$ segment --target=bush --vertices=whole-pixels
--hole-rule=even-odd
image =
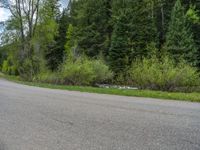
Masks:
[[[55,84],[77,85],[93,85],[97,83],[103,83],[112,78],[113,74],[109,69],[109,67],[101,60],[91,60],[82,57],[74,61],[70,60],[71,61],[67,61],[63,64],[58,72],[52,72],[48,70],[45,68],[42,69],[43,71],[35,75],[32,80],[38,82],[50,83]]]
[[[74,62],[68,61],[63,65],[62,70],[61,72],[64,83],[64,84],[79,85],[89,85],[97,83],[101,83],[104,82],[109,79],[112,78],[112,73],[106,65],[100,60],[89,60],[86,58],[80,58]]]
[[[42,69],[41,69],[43,64],[42,61],[42,59],[38,58],[40,57],[34,56],[30,58],[26,58],[23,62],[24,63],[21,63],[18,70],[19,70],[19,74],[21,78],[26,80],[31,81],[35,78],[34,77],[38,75]]]
[[[86,60],[78,60],[75,62],[67,62],[67,63],[63,65],[62,72],[61,74],[65,84],[78,85],[88,85],[92,83],[95,77],[94,73],[90,65],[90,62]]]
[[[9,67],[8,66],[8,61],[6,60],[3,61],[2,70],[3,73],[8,73],[9,68],[8,70]]]
[[[2,69],[2,71],[3,73],[11,75],[17,75],[18,74],[17,70],[17,66],[13,64],[15,63],[12,62],[12,60],[9,56],[6,61],[5,59],[3,62]]]
[[[44,71],[40,73],[33,78],[33,81],[38,82],[46,83],[57,84],[61,84],[62,82],[61,75],[59,73],[48,71]]]
[[[97,83],[103,83],[111,79],[112,79],[113,75],[113,72],[110,71],[108,66],[104,64],[106,63],[103,62],[103,60],[95,60],[90,62],[92,68],[95,75],[94,82]]]
[[[179,89],[185,89],[186,91],[191,87],[198,86],[199,84],[199,74],[197,73],[197,69],[194,68],[189,65],[183,61],[179,63],[176,66],[173,60],[167,57],[166,57],[161,61],[160,61],[156,58],[145,59],[136,61],[132,66],[130,70],[130,76],[134,83],[141,88],[144,89],[162,90],[167,91],[175,91]]]

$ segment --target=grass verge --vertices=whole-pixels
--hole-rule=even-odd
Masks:
[[[108,94],[115,95],[128,96],[141,97],[156,98],[161,99],[176,100],[185,101],[196,102],[200,102],[200,93],[187,93],[169,92],[156,91],[146,90],[133,90],[115,89],[99,88],[95,87],[91,87],[73,86],[58,85],[43,83],[37,83],[33,82],[21,81],[18,77],[14,76],[10,76],[4,75],[0,73],[0,77],[4,78],[8,80],[13,81],[18,83],[27,85],[40,87],[54,89],[59,89],[73,91],[87,92],[91,93]]]

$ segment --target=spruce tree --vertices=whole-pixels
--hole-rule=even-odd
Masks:
[[[151,2],[153,1],[147,0],[139,0],[141,1],[135,0],[127,1],[121,0],[117,0],[119,1],[113,1],[113,6],[112,10],[114,19],[119,17],[121,13],[125,13],[126,15],[127,32],[126,34],[128,41],[128,46],[131,51],[132,51],[131,56],[129,55],[131,58],[133,60],[139,57],[143,57],[149,55],[149,50],[148,52],[147,48],[149,45],[158,41],[156,38],[156,22],[155,24],[156,19],[154,13],[154,3]],[[116,20],[112,21],[115,22],[115,21]]]
[[[117,74],[121,74],[125,70],[128,65],[130,53],[130,51],[128,43],[127,28],[128,30],[127,19],[126,14],[121,14],[117,20],[116,24],[115,24],[113,33],[111,43],[111,47],[109,51],[109,61],[111,69]]]
[[[69,15],[67,10],[65,8],[58,19],[57,18],[57,23],[59,24],[58,28],[58,32],[56,36],[55,37],[54,42],[51,43],[51,45],[49,45],[49,49],[47,55],[46,53],[47,64],[48,68],[54,71],[54,70],[58,69],[60,64],[62,64],[65,56],[64,53],[65,49],[66,39],[67,26],[69,25],[70,21]]]
[[[110,13],[111,5],[111,1],[109,0],[100,0],[96,1],[92,0],[81,0],[77,1],[72,1],[71,15],[73,19],[73,24],[76,29],[78,45],[79,47],[79,51],[83,52],[84,53],[90,57],[96,57],[101,53],[107,54],[110,44],[110,39],[112,31],[112,27],[110,26],[111,12]]]
[[[148,50],[149,45],[152,45],[152,43],[156,43],[158,40],[157,41],[156,29],[155,16],[153,11],[154,7],[153,3],[149,0],[142,0],[140,1],[136,0],[132,0],[128,6],[126,6],[127,14],[129,17],[129,21],[130,29],[129,33],[130,37],[130,43],[129,41],[132,51],[132,59],[137,59],[138,57],[141,58],[147,56],[147,55],[152,52]],[[128,11],[127,9],[128,7]]]
[[[194,40],[197,46],[198,51],[197,58],[197,65],[199,69],[200,67],[200,33],[199,35],[200,31],[200,10],[199,12],[200,8],[200,2],[194,2],[191,8],[191,5],[187,12],[187,17],[188,21],[192,27],[192,29],[194,36]]]
[[[189,62],[189,63],[196,64],[196,51],[197,51],[191,30],[188,25],[186,21],[186,17],[185,12],[180,0],[177,0],[174,7],[172,11],[171,18],[171,22],[170,22],[166,40],[166,44],[165,46],[166,50],[170,53],[175,60],[180,60],[180,58],[182,58]]]

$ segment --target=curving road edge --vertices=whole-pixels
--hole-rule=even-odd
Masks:
[[[200,150],[200,103],[195,103],[176,101],[167,101],[144,98],[140,98],[87,93],[75,92],[60,90],[47,89],[22,85],[2,79],[0,79],[0,150]]]

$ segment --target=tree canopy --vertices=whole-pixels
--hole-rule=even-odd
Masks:
[[[2,1],[0,6],[8,9],[11,13],[11,17],[5,23],[5,28],[2,34],[2,44],[0,48],[0,65],[2,69],[4,62],[10,62],[5,65],[13,69],[10,73],[22,76],[28,78],[32,78],[45,70],[59,72],[68,59],[72,61],[81,57],[86,57],[89,59],[97,59],[101,58],[108,67],[113,71],[116,78],[120,75],[125,76],[131,65],[141,59],[157,56],[160,60],[167,55],[177,63],[183,60],[200,70],[200,2],[197,0],[105,0],[70,0],[67,8],[61,9],[59,0],[16,0],[9,3]]]

